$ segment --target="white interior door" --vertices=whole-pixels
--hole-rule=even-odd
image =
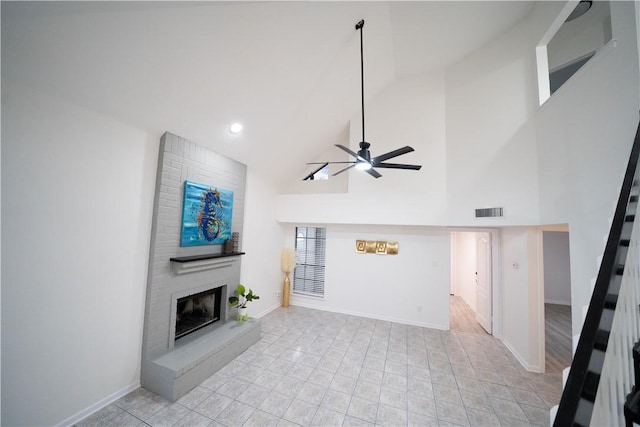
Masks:
[[[477,242],[477,261],[476,284],[476,320],[490,335],[492,332],[492,281],[491,258],[491,238],[489,233],[477,233],[476,244]]]

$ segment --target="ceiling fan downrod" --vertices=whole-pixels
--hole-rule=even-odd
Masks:
[[[330,164],[342,163],[350,165],[332,174],[333,177],[356,167],[363,170],[374,178],[380,178],[382,175],[373,168],[401,169],[408,170],[420,170],[422,166],[418,165],[395,163],[387,163],[388,160],[414,151],[412,147],[406,146],[372,158],[369,149],[371,144],[365,141],[364,80],[363,39],[363,34],[364,20],[361,20],[356,24],[355,29],[360,31],[361,74],[361,98],[362,120],[362,140],[359,144],[360,148],[357,153],[342,144],[335,144],[335,146],[352,156],[354,160],[348,161],[309,163],[306,164],[315,164],[322,165],[320,169]],[[318,169],[305,177],[305,180],[311,179]]]
[[[361,149],[365,149],[369,147],[362,147],[366,140],[365,137],[365,124],[364,101],[364,76],[363,53],[363,34],[364,20],[360,20],[355,26],[356,30],[360,30],[360,42],[361,64],[361,100],[362,122],[362,141],[360,144]]]

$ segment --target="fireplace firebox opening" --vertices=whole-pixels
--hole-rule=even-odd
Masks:
[[[175,341],[187,335],[213,323],[220,319],[221,300],[222,286],[178,299],[176,306],[176,314]]]

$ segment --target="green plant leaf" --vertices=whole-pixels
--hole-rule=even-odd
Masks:
[[[232,307],[237,305],[239,301],[237,297],[236,296],[233,296],[229,297],[229,302]]]
[[[246,296],[246,300],[248,301],[252,301],[260,298],[259,296],[253,293],[252,289],[249,289],[249,291],[247,295]]]
[[[241,284],[240,283],[237,287],[236,291],[238,295],[240,295],[244,296],[245,292],[246,291],[244,286]]]

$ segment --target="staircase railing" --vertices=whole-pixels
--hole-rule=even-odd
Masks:
[[[618,304],[619,296],[624,296],[626,291],[622,291],[623,275],[627,269],[627,276],[636,275],[635,281],[637,284],[637,260],[634,265],[635,271],[630,275],[630,268],[625,268],[628,252],[634,253],[637,258],[637,250],[629,251],[640,189],[638,167],[638,161],[640,154],[640,127],[639,125],[633,145],[599,271],[574,357],[555,418],[554,427],[575,426],[588,426],[591,421],[601,376],[609,374],[608,370],[603,370],[605,359],[625,358],[625,364],[629,366],[632,355],[632,348],[637,336],[637,327],[630,327],[631,334],[621,333],[624,338],[611,340],[614,317],[622,317],[624,311],[633,318],[625,321],[638,325],[640,315],[636,301],[631,308],[628,301],[633,301],[633,295],[623,304]],[[612,412],[623,413],[624,397],[612,403],[611,398],[624,396],[631,391],[629,385],[622,383],[609,386],[609,390],[617,390],[611,395],[607,395]],[[619,365],[617,369],[625,369],[624,376],[632,377],[628,370]],[[630,335],[635,335],[635,339],[629,343]],[[610,425],[623,425],[618,422]],[[597,401],[604,399],[603,395]]]
[[[602,369],[598,391],[594,405],[591,421],[591,425],[602,426],[621,426],[625,424],[627,410],[623,410],[623,405],[627,396],[633,389],[635,384],[640,384],[637,369],[633,367],[638,363],[637,345],[634,346],[640,336],[640,318],[639,314],[640,292],[638,270],[640,264],[638,246],[640,235],[640,227],[634,227],[626,257],[624,271],[609,340],[608,347]]]

